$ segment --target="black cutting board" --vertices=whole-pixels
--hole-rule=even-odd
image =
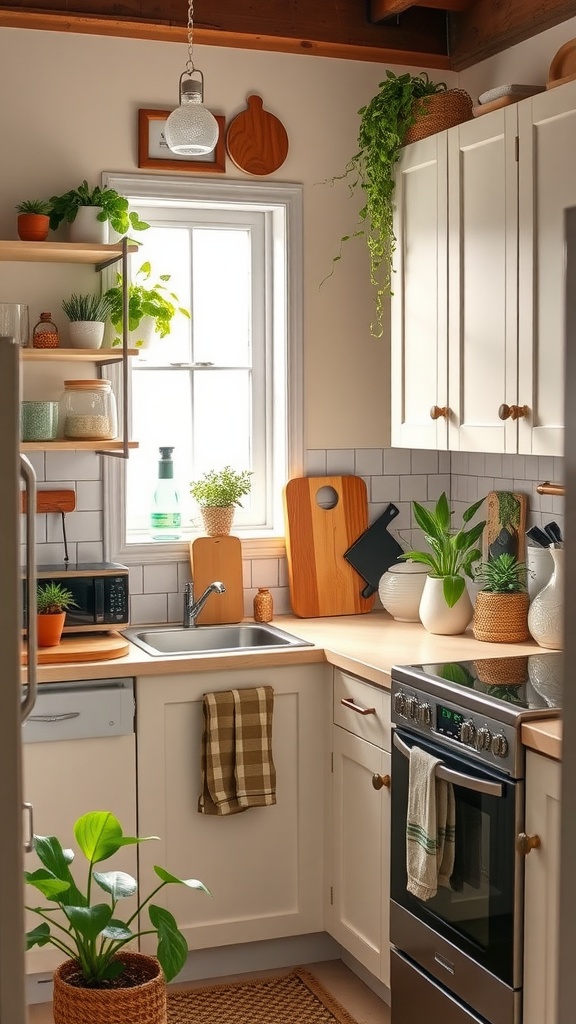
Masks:
[[[404,551],[396,540],[388,531],[388,526],[396,517],[399,513],[399,509],[390,502],[386,509],[379,517],[344,553],[344,557],[363,578],[367,582],[361,593],[364,598],[368,598],[377,591],[380,578],[389,567],[397,562]]]

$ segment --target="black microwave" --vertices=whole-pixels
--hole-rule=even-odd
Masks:
[[[72,593],[75,604],[66,613],[64,632],[99,632],[120,628],[129,625],[129,575],[127,566],[116,563],[63,563],[56,565],[38,565],[36,573],[38,585],[49,582],[59,583]],[[23,580],[23,623],[25,629],[27,622],[26,588]]]

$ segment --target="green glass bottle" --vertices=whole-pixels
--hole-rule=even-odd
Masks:
[[[158,463],[158,477],[156,486],[153,496],[153,504],[150,519],[151,535],[154,540],[174,541],[181,538],[181,513],[179,509],[179,496],[174,481],[174,467],[172,457],[174,447],[159,447],[160,459]]]

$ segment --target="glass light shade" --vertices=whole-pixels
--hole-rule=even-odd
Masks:
[[[202,83],[189,78],[181,84],[180,97],[180,105],[168,117],[165,126],[165,139],[170,150],[179,155],[196,156],[205,155],[213,151],[218,140],[219,128],[216,119],[202,104]]]

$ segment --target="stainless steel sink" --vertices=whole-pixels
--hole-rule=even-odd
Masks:
[[[312,646],[310,643],[268,624],[248,623],[235,625],[205,626],[185,628],[181,626],[150,628],[134,627],[122,631],[122,635],[151,656],[204,654],[216,652],[226,652]]]

